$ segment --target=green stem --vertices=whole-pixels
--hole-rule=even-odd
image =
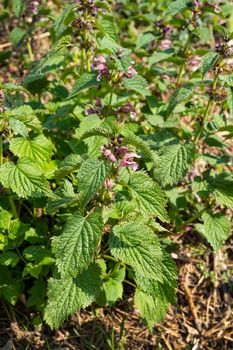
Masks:
[[[135,289],[137,286],[131,282],[127,280],[124,280],[124,283],[128,284],[134,287]]]
[[[83,73],[85,65],[85,60],[86,52],[84,46],[81,50],[81,59],[80,74],[81,74]]]
[[[119,261],[114,258],[108,255],[102,255],[103,258],[114,261],[114,262],[118,262]]]
[[[18,218],[18,214],[16,208],[12,195],[9,195],[8,198],[12,213],[14,218]]]
[[[193,34],[189,33],[188,37],[184,50],[184,61],[181,67],[178,75],[177,82],[176,84],[179,85],[180,85],[180,84],[182,80],[183,75],[185,71],[186,62],[185,60],[188,53],[189,48],[191,41],[191,35]]]
[[[31,62],[34,61],[34,58],[31,45],[30,41],[28,41],[27,44],[27,48],[29,56],[29,58]]]
[[[178,227],[177,226],[177,231],[178,231],[190,223],[191,223],[197,219],[203,214],[206,209],[207,208],[203,208],[203,209],[193,216],[189,218],[189,219],[184,222],[183,223],[183,224]]]
[[[209,99],[204,113],[200,128],[199,129],[194,140],[195,143],[197,143],[203,130],[204,130],[205,124],[208,119],[211,106],[212,98],[213,97],[209,96]],[[212,90],[214,90],[216,88],[218,80],[218,74],[216,74],[216,75],[213,82],[212,86]]]
[[[111,109],[112,102],[114,90],[114,85],[111,90],[110,95],[108,106],[108,116],[109,116]]]
[[[3,163],[3,144],[2,141],[3,143],[2,136],[2,135],[0,135],[0,165],[4,164]]]

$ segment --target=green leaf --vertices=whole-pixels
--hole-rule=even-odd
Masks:
[[[231,75],[219,76],[219,80],[224,84],[226,84],[231,87],[233,87],[233,74],[229,74]]]
[[[49,188],[49,185],[44,176],[42,171],[32,159],[23,157],[18,160],[17,164],[10,162],[4,163],[0,168],[0,181],[5,188],[11,188],[13,192],[17,193],[18,196],[23,198],[34,197],[40,197],[44,195],[51,196],[51,192]]]
[[[4,83],[0,82],[0,89],[9,93],[17,91],[15,92],[23,92],[28,93],[28,91],[23,87],[19,85],[12,83]]]
[[[82,205],[86,205],[94,196],[103,185],[105,180],[107,179],[110,173],[111,167],[110,163],[106,161],[95,159],[88,159],[87,161],[83,162],[81,166],[77,176],[78,182],[78,189],[80,197],[80,201]]]
[[[233,207],[233,181],[232,177],[231,177],[226,174],[222,173],[223,174],[216,175],[213,177],[209,177],[208,179],[209,191],[215,196],[217,204],[224,205],[232,209]]]
[[[144,96],[148,96],[151,95],[148,84],[145,78],[138,74],[136,74],[135,77],[131,78],[125,78],[123,81],[123,83],[126,89],[135,91],[136,92]]]
[[[28,290],[30,296],[29,297],[26,304],[28,308],[29,307],[36,306],[37,310],[41,311],[44,307],[46,294],[46,282],[42,280],[36,280],[34,283],[33,287],[30,288],[29,291]]]
[[[100,83],[97,79],[98,74],[95,72],[88,72],[83,74],[79,77],[67,99],[70,99],[74,97],[84,90],[99,85]]]
[[[204,229],[203,233],[207,240],[211,245],[216,253],[222,246],[230,234],[231,225],[230,222],[224,214],[220,213],[212,214],[214,213],[209,212],[205,212],[202,216],[202,217],[204,224]]]
[[[13,251],[5,251],[7,252],[0,253],[0,265],[7,266],[15,267],[18,263],[20,260],[19,256]]]
[[[162,52],[154,52],[151,57],[150,55],[148,62],[149,66],[150,69],[152,66],[153,65],[166,60],[174,56],[175,50],[173,49],[169,49]]]
[[[214,174],[214,176],[208,172],[203,176],[203,179],[199,177],[195,177],[194,182],[192,186],[193,191],[205,196],[205,197],[210,194],[215,198],[217,204],[225,206],[231,209],[233,208],[233,177],[226,173]]]
[[[213,52],[209,52],[203,57],[202,62],[201,72],[202,74],[202,78],[204,78],[204,77],[208,71],[212,68],[217,61],[219,57],[219,55],[217,53]]]
[[[124,138],[124,143],[133,145],[134,146],[138,149],[143,152],[146,157],[153,161],[154,164],[156,164],[157,160],[157,158],[155,154],[150,148],[149,144],[138,136],[132,133],[127,133],[127,134]]]
[[[75,20],[76,16],[74,11],[73,11],[76,6],[76,3],[70,3],[65,6],[61,14],[57,18],[54,24],[54,26],[55,40],[59,40],[58,39],[66,30],[71,23]]]
[[[169,222],[169,218],[165,209],[166,201],[163,191],[160,188],[157,183],[154,182],[149,176],[142,172],[134,172],[130,177],[129,183],[128,185],[132,193],[133,198],[137,201],[141,215],[150,215],[157,216],[160,220],[165,222]]]
[[[27,128],[25,124],[19,120],[18,120],[15,118],[10,118],[9,121],[9,126],[14,132],[14,133],[22,135],[25,138],[27,138],[29,135]]]
[[[32,139],[28,138],[18,137],[12,139],[10,145],[10,149],[14,155],[18,156],[19,158],[23,157],[27,157],[32,159],[40,165],[44,163],[48,162],[51,160],[52,152],[53,152],[52,143],[42,134],[38,136],[37,136]]]
[[[193,87],[190,85],[185,85],[187,86],[183,86],[175,90],[171,97],[170,97],[168,106],[167,111],[168,114],[172,113],[176,106],[183,102],[187,100],[191,97],[193,91]]]
[[[156,296],[149,294],[146,293],[140,289],[137,288],[135,294],[134,300],[135,306],[138,310],[151,331],[156,323],[160,322],[164,319],[168,306],[168,302],[167,304],[166,299],[163,298],[163,295],[157,294]]]
[[[113,231],[110,236],[109,242],[111,253],[115,258],[133,267],[134,270],[143,276],[161,281],[163,280],[162,267],[162,252],[159,240],[152,230],[140,221],[134,221],[119,225],[113,227]]]
[[[68,220],[63,233],[59,236],[54,238],[52,244],[53,252],[56,257],[56,264],[62,276],[75,276],[82,270],[91,263],[94,257],[97,247],[100,242],[103,224],[101,214],[97,212],[93,212],[89,216],[85,217],[80,213],[73,214]]]
[[[14,12],[17,17],[19,17],[21,14],[23,10],[23,4],[22,0],[12,0],[12,7]]]
[[[113,16],[110,15],[106,15],[102,17],[101,18],[97,23],[97,26],[98,28],[102,33],[104,35],[109,39],[115,43],[117,45],[119,45],[118,28],[116,24]]]
[[[139,49],[145,47],[151,43],[151,41],[155,40],[156,37],[154,33],[152,32],[145,32],[143,33],[144,32],[140,33],[137,37],[136,48]]]
[[[81,140],[83,140],[90,137],[95,136],[102,136],[108,138],[110,137],[110,132],[111,132],[110,128],[108,128],[103,126],[101,127],[92,128],[92,129],[87,131],[82,135]]]
[[[101,287],[102,283],[100,278],[101,272],[100,268],[97,264],[93,264],[74,278],[62,279],[56,279],[52,278],[49,280],[48,291],[48,303],[45,312],[44,318],[47,324],[52,328],[58,328],[67,317],[73,314],[80,309],[89,306],[99,294],[101,291]]]
[[[17,47],[22,41],[26,33],[26,31],[21,29],[22,28],[19,28],[15,27],[10,33],[10,39],[12,43],[13,47]]]
[[[36,118],[35,113],[31,107],[32,106],[26,105],[21,105],[23,106],[9,110],[2,114],[2,117],[6,119],[9,119],[11,123],[11,118],[15,118],[16,119],[22,123],[26,125],[25,126],[32,129],[36,131],[40,131],[41,129],[41,124],[37,117]]]
[[[53,198],[48,201],[47,210],[47,214],[50,214],[61,208],[67,207],[73,203],[77,202],[78,198],[74,191],[72,183],[65,179],[63,183],[54,193],[54,198]]]
[[[52,53],[49,52],[48,54],[39,61],[38,61],[36,65],[30,72],[26,77],[23,82],[23,85],[26,86],[29,84],[42,79],[46,77],[51,72],[55,71],[64,64],[65,60],[65,58],[64,54],[58,52]]]
[[[12,216],[12,215],[9,211],[5,210],[4,209],[0,207],[0,228],[6,230],[4,229],[8,229]]]
[[[71,154],[67,156],[61,163],[58,170],[55,173],[56,180],[59,181],[71,173],[77,171],[79,168],[82,162],[82,158],[78,155],[74,154]]]
[[[106,282],[104,282],[103,287],[105,293],[106,301],[107,305],[112,306],[117,300],[122,298],[123,292],[123,286],[122,284],[125,278],[125,267],[124,267],[120,269],[112,272]]]
[[[32,245],[24,249],[23,254],[23,256],[26,260],[31,261],[40,262],[45,258],[50,258],[51,262],[53,262],[52,254],[51,254],[50,250],[40,245]]]
[[[191,0],[176,0],[169,4],[169,8],[166,12],[166,14],[175,15],[178,13],[179,13],[188,8],[191,8],[193,3],[193,1]]]
[[[175,289],[177,286],[177,273],[176,271],[171,280],[169,280],[169,283],[166,281],[162,283],[158,281],[151,279],[144,278],[144,277],[138,274],[136,274],[136,282],[140,289],[144,291],[144,292],[153,296],[156,297],[159,295],[165,302],[167,304],[172,303],[170,304],[176,305],[176,294]]]
[[[157,163],[158,163],[158,167],[155,171],[155,175],[159,182],[163,186],[176,184],[185,176],[192,165],[194,159],[195,153],[195,146],[192,142],[187,144],[175,144],[162,147],[160,151],[159,156]]]
[[[233,88],[229,87],[227,90],[227,101],[228,107],[230,111],[230,115],[233,116]]]

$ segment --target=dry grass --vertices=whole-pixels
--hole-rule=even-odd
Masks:
[[[19,303],[14,311],[4,304],[1,304],[2,311],[0,318],[0,350],[21,349],[35,350],[40,349],[57,349],[64,348],[72,350],[87,350],[91,349],[106,350],[110,349],[141,350],[159,349],[164,350],[233,350],[233,312],[232,308],[233,296],[233,281],[232,277],[233,265],[233,240],[229,239],[228,243],[216,256],[201,242],[196,242],[196,237],[189,233],[174,239],[183,249],[173,255],[179,268],[179,288],[177,292],[177,307],[170,307],[165,321],[156,327],[152,333],[143,325],[137,312],[133,310],[132,304],[131,291],[128,289],[125,300],[112,309],[106,309],[98,308],[78,313],[58,331],[51,331],[45,326],[41,329],[34,330],[30,322],[35,314],[26,314],[22,303]]]

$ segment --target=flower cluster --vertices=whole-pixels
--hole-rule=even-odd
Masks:
[[[102,114],[104,107],[102,103],[100,98],[98,97],[94,97],[93,99],[95,100],[95,104],[94,106],[90,105],[89,107],[85,109],[85,115],[87,116],[93,114],[102,115]]]
[[[5,97],[4,92],[0,90],[0,103],[2,103]],[[0,113],[3,113],[5,111],[4,107],[0,105]]]
[[[40,0],[33,0],[32,2],[31,0],[28,6],[28,10],[31,14],[36,15],[40,12],[39,11]]]
[[[124,104],[118,109],[118,113],[123,114],[131,114],[129,115],[133,118],[135,118],[136,114],[135,109],[134,111],[134,106],[129,102],[125,104]]]
[[[109,70],[108,65],[106,59],[102,56],[97,56],[93,58],[92,68],[93,70],[97,70],[98,72],[97,81],[101,81],[101,80],[103,76],[109,77]]]
[[[134,152],[129,151],[127,146],[115,146],[113,151],[109,148],[111,147],[107,145],[102,145],[101,150],[103,154],[110,162],[114,163],[118,160],[120,161],[119,166],[120,168],[124,167],[128,167],[135,171],[138,169],[138,164],[134,159],[134,158],[138,159],[142,157],[141,156]]]
[[[202,11],[202,9],[209,8],[209,9],[213,9],[216,14],[217,12],[217,14],[221,12],[221,10],[219,6],[220,0],[216,0],[215,3],[216,4],[212,4],[207,1],[202,4],[200,0],[194,0],[193,3],[193,23],[196,28],[198,25],[198,20],[200,15]]]
[[[216,51],[220,53],[222,55],[227,58],[232,56],[233,52],[233,48],[231,44],[231,42],[228,42],[228,38],[225,38],[224,42],[218,42],[216,45]]]
[[[79,9],[86,10],[84,9],[88,9],[88,12],[94,17],[96,17],[98,13],[98,11],[103,12],[101,13],[106,14],[108,12],[105,7],[102,7],[93,0],[76,0],[77,4],[79,5]],[[102,1],[99,1],[99,3],[102,2],[104,5],[105,3],[106,2],[102,0]]]
[[[170,48],[171,44],[171,41],[169,39],[165,39],[161,41],[160,48],[161,50],[165,50],[169,48]]]

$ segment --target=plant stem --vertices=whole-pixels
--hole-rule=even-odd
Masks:
[[[194,140],[195,143],[197,143],[203,130],[205,126],[205,124],[208,118],[211,106],[212,98],[210,95],[209,98],[204,114],[201,124],[201,125],[198,131]],[[216,88],[218,80],[218,74],[216,74],[216,75],[213,82],[212,87],[213,91]]]
[[[182,80],[183,74],[185,71],[185,66],[186,64],[185,59],[187,55],[189,48],[191,40],[191,35],[193,35],[189,32],[188,38],[184,49],[184,61],[180,69],[178,76],[176,85],[180,85],[180,84]]]
[[[124,283],[128,284],[134,287],[135,289],[136,287],[137,286],[133,283],[127,280],[124,280]]]
[[[34,58],[31,45],[30,40],[28,40],[27,45],[28,52],[29,56],[29,58],[31,62],[34,61]]]
[[[108,117],[109,115],[111,110],[111,106],[113,97],[114,89],[114,85],[111,90],[109,99],[108,108]]]
[[[8,198],[12,213],[14,218],[18,218],[18,215],[14,201],[11,194],[10,196],[9,194]]]
[[[114,258],[108,255],[102,255],[103,258],[117,262],[119,261]]]
[[[2,136],[2,135],[0,135],[0,165],[4,164],[3,163],[3,144],[2,141],[3,143]]]
[[[188,219],[187,221],[183,222],[183,224],[178,227],[177,226],[177,231],[178,231],[190,223],[191,223],[197,219],[203,214],[206,209],[207,208],[203,208],[203,209],[193,216]]]

